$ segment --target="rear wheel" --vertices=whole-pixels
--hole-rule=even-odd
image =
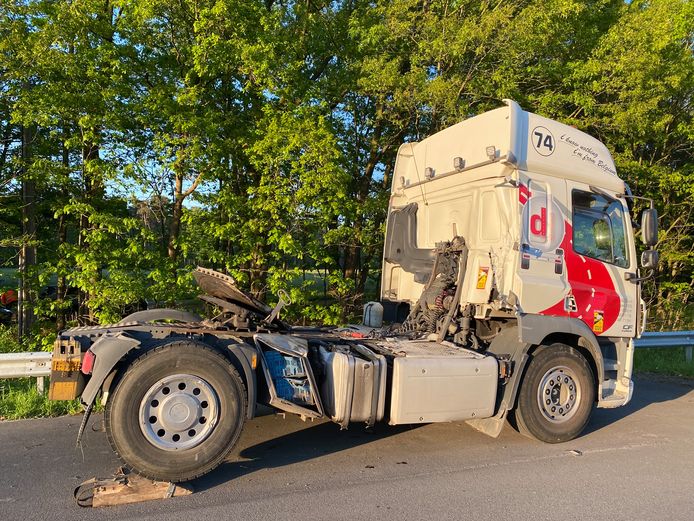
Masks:
[[[112,448],[126,464],[136,472],[152,479],[177,482],[189,480],[207,473],[221,463],[237,441],[245,421],[246,409],[246,392],[242,379],[227,359],[206,345],[189,341],[176,341],[146,352],[128,367],[117,383],[105,410],[105,426]]]
[[[582,432],[589,420],[595,398],[595,388],[592,370],[583,356],[575,348],[562,344],[555,344],[543,348],[534,355],[524,377],[519,394],[515,417],[519,431],[526,435],[548,443],[557,443],[572,440]]]

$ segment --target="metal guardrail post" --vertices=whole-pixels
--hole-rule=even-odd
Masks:
[[[48,352],[26,352],[22,353],[4,353],[0,354],[0,378],[12,378],[37,377],[37,389],[39,393],[43,393],[45,388],[45,377],[50,376],[51,368],[51,361],[52,353]]]
[[[687,363],[692,363],[694,344],[694,331],[667,331],[665,332],[644,332],[641,338],[635,340],[635,347],[640,348],[678,347],[685,347],[685,359]]]

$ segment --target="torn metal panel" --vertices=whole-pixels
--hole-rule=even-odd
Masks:
[[[250,310],[266,316],[270,314],[273,310],[268,305],[260,301],[238,287],[235,280],[230,276],[208,269],[199,267],[192,273],[199,287],[206,293],[212,296],[224,299]]]
[[[256,345],[260,342],[278,351],[292,356],[307,357],[308,353],[308,342],[303,338],[285,335],[273,334],[255,334],[254,338]]]

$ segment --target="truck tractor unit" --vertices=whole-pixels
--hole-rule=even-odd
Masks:
[[[566,442],[581,434],[594,406],[611,409],[628,403],[632,395],[633,341],[645,328],[646,311],[640,297],[641,285],[656,268],[657,216],[652,204],[643,212],[640,227],[646,246],[639,267],[630,208],[635,197],[617,174],[611,155],[601,142],[572,127],[522,110],[517,103],[506,99],[505,106],[465,120],[416,143],[405,143],[399,148],[394,170],[384,245],[380,302],[368,304],[364,323],[341,328],[293,327],[279,319],[286,295],[272,308],[240,289],[231,277],[202,267],[193,272],[204,300],[219,312],[212,319],[168,308],[137,312],[112,325],[73,328],[59,333],[52,360],[50,397],[57,400],[80,399],[86,409],[78,441],[97,402],[103,404],[105,429],[112,448],[129,468],[149,478],[177,482],[201,476],[221,463],[236,444],[245,422],[255,417],[258,403],[306,418],[327,418],[345,428],[351,423],[396,425],[460,421],[496,438],[509,417],[522,433],[548,443]]]

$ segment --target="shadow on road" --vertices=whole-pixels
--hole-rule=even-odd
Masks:
[[[331,422],[324,422],[312,426],[287,433],[242,449],[239,455],[245,460],[226,463],[211,473],[197,480],[193,483],[196,490],[200,491],[209,489],[237,478],[263,469],[280,467],[306,461],[371,443],[417,429],[425,425],[388,426],[384,423],[378,424],[370,431],[359,425],[350,426],[349,430],[341,432],[339,426]],[[694,390],[694,381],[654,375],[641,375],[636,378],[634,395],[629,405],[613,409],[594,409],[590,422],[582,435],[587,435],[612,425],[652,404],[674,400]],[[517,436],[518,443],[534,443],[526,438]]]
[[[412,425],[390,426],[384,423],[375,425],[372,430],[360,425],[350,426],[349,430],[341,432],[339,426],[331,422],[325,422],[271,439],[243,449],[239,455],[246,460],[225,463],[213,472],[196,480],[193,485],[196,491],[209,489],[244,475],[266,468],[274,468],[305,461],[346,450],[387,438],[422,427],[424,425]]]
[[[582,435],[586,435],[612,425],[646,407],[655,403],[667,402],[681,397],[694,390],[694,380],[650,374],[642,374],[634,377],[635,385],[634,394],[631,401],[625,406],[612,409],[594,409],[589,423]]]

